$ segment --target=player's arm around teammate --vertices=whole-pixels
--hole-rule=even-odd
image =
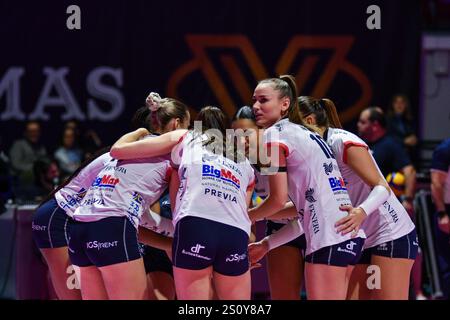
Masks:
[[[81,206],[77,210],[74,215],[77,222],[72,230],[69,246],[71,261],[80,266],[82,299],[146,299],[148,291],[145,270],[138,243],[137,230],[143,212],[161,196],[167,186],[170,169],[168,155],[161,157],[139,157],[139,159],[128,161],[120,159],[103,168],[93,184],[89,189]],[[181,110],[182,115],[173,120],[170,130],[187,127],[189,116],[186,106],[172,99],[161,99],[159,108],[151,111],[161,113],[172,108]],[[138,130],[140,137],[146,130]],[[160,137],[152,136],[145,140],[149,140]],[[133,156],[128,159],[137,158]]]
[[[43,256],[48,266],[52,283],[59,300],[78,300],[82,298],[79,289],[75,288],[69,288],[67,281],[71,264],[68,252],[68,245],[69,231],[73,220],[72,219],[73,212],[79,204],[95,176],[111,158],[107,152],[108,147],[97,152],[92,158],[87,160],[59,187],[50,194],[37,209],[33,215],[32,232],[34,240],[36,244]]]
[[[306,245],[304,235],[300,235],[290,239],[292,240],[271,250],[267,257],[267,272],[269,281],[271,300],[294,300],[299,299],[302,286],[303,274],[303,253]],[[251,160],[256,160],[256,163],[252,163],[256,177],[255,194],[263,199],[269,194],[268,176],[261,173],[261,165],[258,159],[263,130],[256,125],[256,120],[252,108],[248,106],[244,106],[239,109],[233,118],[232,127],[235,130],[243,130],[245,136],[246,156]],[[273,221],[266,221],[266,236],[279,232],[288,221],[284,216]],[[267,251],[259,250],[262,254],[259,259],[254,259],[256,248],[264,248],[259,241],[249,245],[249,256],[252,261],[252,266],[258,267],[257,263]],[[294,207],[294,218],[298,215]],[[287,203],[293,206],[292,202]]]
[[[289,181],[289,195],[301,216],[307,242],[305,276],[308,299],[345,299],[347,291],[347,274],[353,262],[359,257],[365,237],[362,231],[355,238],[335,232],[334,223],[345,215],[338,206],[351,203],[346,188],[332,153],[321,138],[315,133],[304,126],[298,110],[295,79],[284,76],[278,79],[267,79],[259,82],[254,94],[255,102],[253,106],[258,124],[266,128],[265,135],[265,143],[272,148],[269,153],[271,166],[279,169],[275,175],[270,177],[271,194],[258,208],[250,210],[255,219],[266,217],[283,208],[286,201]],[[331,177],[323,165],[330,162],[335,168]],[[275,190],[283,191],[281,195],[277,195],[271,200],[273,194],[272,185]]]
[[[316,100],[310,97],[300,97],[299,101],[300,111],[306,123],[317,126],[319,131],[333,150],[344,178],[347,182],[351,200],[356,206],[349,206],[342,208],[348,211],[348,215],[336,223],[339,232],[346,233],[359,229],[361,225],[367,236],[363,253],[351,275],[349,286],[348,298],[355,299],[407,299],[411,269],[417,253],[417,243],[414,225],[408,215],[393,194],[368,150],[368,146],[360,139],[351,133],[340,129],[341,125],[333,102],[328,99]],[[370,288],[367,283],[369,265],[379,266],[380,270],[380,288],[376,287]]]
[[[189,132],[173,153],[182,157],[173,164],[177,169],[178,181],[175,176],[171,181],[171,202],[174,207],[175,237],[172,251],[177,297],[182,300],[188,299],[201,300],[211,299],[213,290],[219,299],[230,300],[240,299],[245,300],[250,299],[251,285],[247,251],[251,223],[248,217],[247,208],[251,198],[254,175],[253,170],[244,155],[222,153],[226,150],[212,152],[208,147],[212,141],[222,143],[226,140],[218,141],[213,133],[220,132],[224,137],[229,126],[225,115],[218,107],[204,107],[199,114],[196,121],[202,121],[202,129]]]

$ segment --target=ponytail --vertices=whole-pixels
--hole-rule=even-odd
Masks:
[[[267,83],[272,85],[273,89],[280,92],[280,98],[287,97],[289,98],[290,102],[289,108],[287,114],[283,116],[289,118],[289,121],[301,125],[305,125],[300,114],[298,102],[298,93],[295,78],[290,75],[282,75],[277,78],[271,78],[260,81],[259,84],[263,84]]]
[[[177,118],[181,121],[185,121],[189,116],[189,112],[187,106],[183,103],[175,99],[169,98],[161,98],[159,94],[152,91],[146,99],[146,104],[150,111],[150,117],[151,125],[155,131],[163,131],[170,121]]]
[[[309,96],[302,96],[298,98],[299,107],[299,111],[302,118],[303,119],[312,114],[315,116],[315,126],[327,128],[329,127],[338,128],[342,128],[341,122],[340,122],[335,105],[332,100],[328,99],[321,99],[319,100]]]
[[[343,128],[340,121],[335,105],[332,100],[325,98],[320,100],[320,103],[326,113],[330,127],[343,129],[341,128]]]
[[[299,111],[298,100],[298,92],[296,84],[295,79],[293,76],[289,75],[281,75],[279,78],[284,81],[289,85],[290,91],[291,94],[289,95],[290,101],[290,105],[288,111],[288,115],[289,121],[298,124],[302,125],[304,124]]]

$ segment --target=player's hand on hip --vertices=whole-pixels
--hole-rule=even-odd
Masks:
[[[352,237],[356,237],[359,231],[361,225],[364,220],[367,216],[367,215],[362,208],[355,208],[350,205],[344,205],[340,207],[340,210],[348,212],[348,215],[335,223],[335,227],[337,228],[337,233],[341,233],[343,235],[347,234],[352,232]]]

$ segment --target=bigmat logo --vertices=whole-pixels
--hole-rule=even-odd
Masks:
[[[361,69],[347,60],[347,56],[354,43],[355,38],[351,36],[318,36],[298,35],[291,38],[281,55],[273,71],[268,72],[256,50],[247,37],[243,35],[191,35],[186,35],[186,41],[193,55],[192,59],[181,66],[173,73],[169,80],[167,90],[168,96],[183,100],[179,93],[179,88],[190,74],[201,71],[220,104],[228,115],[232,116],[235,112],[235,106],[251,101],[255,83],[259,80],[275,75],[286,74],[293,74],[296,78],[299,91],[305,95],[304,88],[308,81],[319,66],[320,59],[327,57],[327,62],[312,90],[308,94],[317,97],[326,97],[331,86],[339,73],[345,73],[360,86],[360,96],[350,105],[341,107],[345,110],[339,113],[342,121],[346,122],[356,117],[363,108],[369,104],[372,96],[372,87],[370,81]],[[253,79],[249,79],[248,74],[238,63],[243,60]],[[242,101],[233,101],[232,92],[236,92]],[[212,52],[219,53],[218,60],[216,55],[212,56]]]
[[[119,183],[119,179],[114,177],[110,175],[104,175],[101,177],[97,177],[94,181],[92,185],[94,187],[98,187],[109,188],[114,189],[117,184]]]
[[[205,176],[218,178],[224,181],[232,183],[235,186],[239,189],[240,187],[240,181],[231,171],[223,169],[219,170],[220,169],[215,169],[215,167],[210,165],[204,164],[202,168],[202,176]]]

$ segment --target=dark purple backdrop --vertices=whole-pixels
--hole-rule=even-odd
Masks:
[[[49,95],[60,96],[67,104],[71,93],[85,118],[84,125],[96,128],[105,143],[113,142],[116,137],[129,129],[128,123],[134,110],[142,105],[148,92],[155,91],[177,97],[196,110],[207,104],[221,105],[230,115],[238,106],[251,103],[251,93],[257,81],[262,77],[275,75],[280,72],[298,74],[302,94],[314,94],[329,97],[335,101],[347,126],[351,128],[360,109],[370,104],[386,106],[394,93],[403,92],[411,97],[413,108],[417,108],[421,17],[419,1],[379,1],[351,0],[339,1],[310,0],[274,1],[270,2],[233,0],[215,1],[198,0],[194,1],[54,1],[0,1],[0,99],[1,135],[6,145],[21,134],[24,120],[34,116],[39,99],[44,102],[46,82]],[[44,106],[50,118],[44,121],[44,138],[52,147],[58,142],[66,108],[60,105]],[[81,7],[81,30],[67,30],[66,25],[66,7],[75,3]],[[366,26],[367,6],[377,4],[381,9],[381,30],[368,30]],[[89,119],[100,109],[107,114],[119,105],[125,108],[112,119]],[[11,119],[5,111],[14,101],[24,113],[23,120]],[[58,77],[65,81],[56,85],[49,81]],[[9,71],[10,82],[4,80]],[[63,68],[67,68],[67,74],[62,75]]]

